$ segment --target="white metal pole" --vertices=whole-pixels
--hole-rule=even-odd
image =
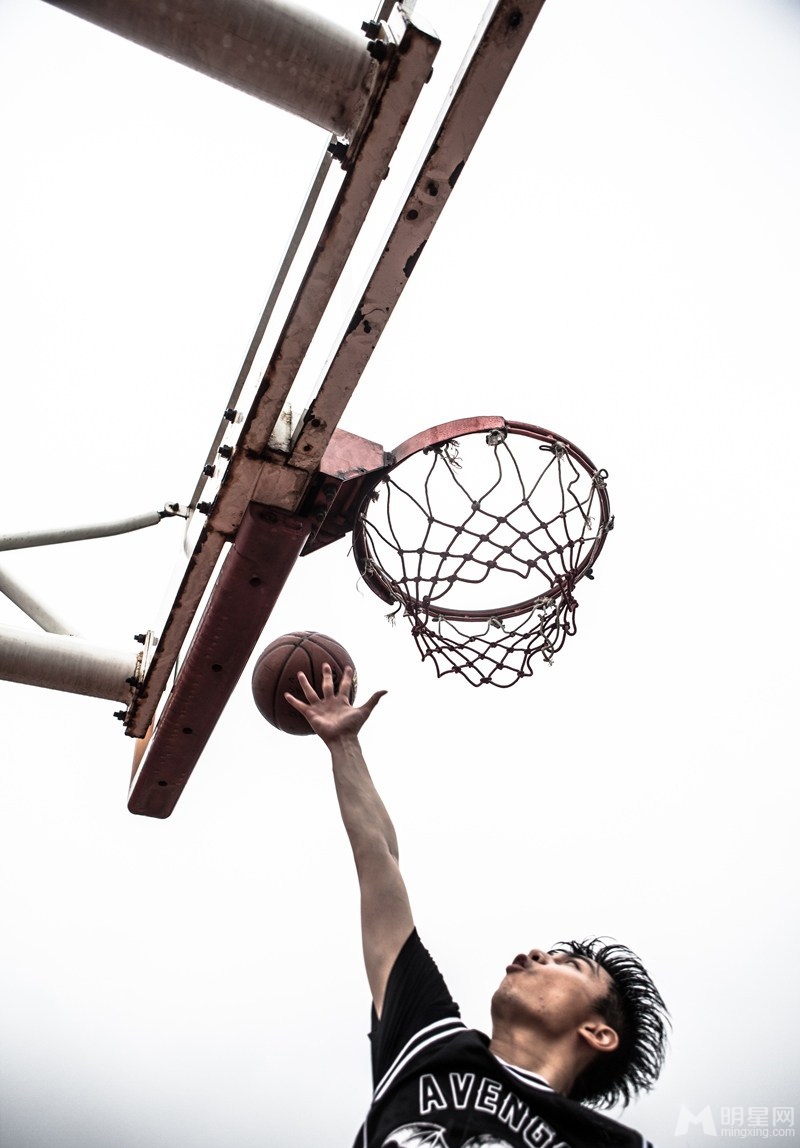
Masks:
[[[77,636],[77,630],[57,616],[39,600],[35,598],[14,578],[4,568],[0,566],[0,592],[8,598],[43,629],[50,633],[56,634]]]
[[[123,519],[73,527],[67,527],[0,535],[0,551],[5,551],[112,536],[145,528],[159,524],[164,517],[177,512],[153,511]]]
[[[360,119],[378,63],[368,53],[368,42],[360,32],[354,32],[292,4],[275,0],[181,0],[180,4],[159,0],[47,0],[54,5],[216,79],[298,115],[339,136],[347,136]]]
[[[133,688],[128,680],[136,675],[139,652],[116,650],[98,646],[77,638],[61,635],[19,630],[3,626],[0,630],[0,679],[121,702],[129,702]]]

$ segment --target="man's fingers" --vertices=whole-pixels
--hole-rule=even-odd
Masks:
[[[368,717],[370,715],[380,700],[389,691],[383,690],[379,690],[373,694],[370,698],[359,707]]]
[[[287,691],[283,696],[290,705],[311,721],[312,714],[321,714],[329,710],[327,703],[333,702],[337,712],[344,702],[344,709],[351,709],[349,700],[354,674],[352,667],[348,666],[344,669],[338,692],[335,689],[332,669],[328,663],[324,663],[322,670],[322,679],[321,694],[317,693],[306,675],[300,670],[297,675],[298,683],[307,700],[303,701]],[[386,694],[387,690],[378,690],[356,710],[364,721],[370,715],[382,697]]]
[[[298,682],[306,698],[308,703],[312,704],[320,700],[318,695],[311,684],[303,671],[299,671],[297,675]],[[305,703],[299,702],[299,707],[305,706]]]

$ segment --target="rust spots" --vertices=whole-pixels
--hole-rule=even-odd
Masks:
[[[466,161],[462,160],[453,170],[448,180],[449,187],[452,189],[455,185],[464,167]]]
[[[406,279],[408,279],[415,267],[418,260],[422,253],[426,244],[426,240],[423,241],[414,252],[410,255],[405,264],[403,270]]]
[[[360,325],[365,321],[365,316],[360,308],[355,312],[348,325],[346,333],[349,335]]]

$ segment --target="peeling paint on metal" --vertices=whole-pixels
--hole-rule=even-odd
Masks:
[[[415,266],[425,247],[427,240],[423,240],[416,250],[407,260],[403,268],[403,272],[407,280],[409,278]]]

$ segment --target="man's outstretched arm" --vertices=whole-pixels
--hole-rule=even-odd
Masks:
[[[348,700],[352,679],[352,669],[346,669],[337,694],[329,666],[324,667],[321,696],[317,695],[304,675],[298,674],[307,701],[303,704],[287,694],[286,699],[305,716],[312,728],[330,749],[335,786],[343,822],[353,851],[361,894],[362,943],[367,974],[376,1010],[380,1015],[389,974],[400,950],[414,927],[408,896],[400,870],[396,835],[390,818],[369,774],[357,735],[385,691],[379,691],[360,707],[353,707]]]

